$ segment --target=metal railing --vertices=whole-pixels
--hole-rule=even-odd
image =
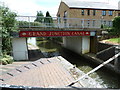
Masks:
[[[97,19],[89,19],[73,18],[69,18],[53,17],[45,17],[29,16],[19,16],[17,17],[16,18],[17,22],[18,20],[18,26],[21,28],[34,28],[39,27],[48,28],[52,27],[53,28],[101,28],[101,26],[107,27],[111,27],[112,25],[112,21],[108,20],[105,20],[101,19],[103,20]]]

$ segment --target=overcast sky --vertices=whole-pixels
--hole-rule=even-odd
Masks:
[[[60,0],[0,0],[1,1],[5,3],[6,5],[7,6],[13,11],[17,13],[19,15],[32,16],[36,16],[36,12],[38,11],[42,11],[45,16],[46,11],[49,11],[52,17],[53,15],[53,17],[56,16],[57,11],[60,3],[62,1]],[[108,1],[112,4],[117,5],[117,4],[119,0],[98,0],[96,1],[98,2],[108,2]],[[82,0],[83,1],[95,1],[97,0]]]

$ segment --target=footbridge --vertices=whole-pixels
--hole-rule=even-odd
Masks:
[[[63,39],[63,45],[64,47],[73,51],[79,54],[83,54],[91,52],[96,53],[97,48],[96,50],[97,41],[96,32],[100,30],[101,25],[105,24],[106,25],[110,27],[110,25],[109,20],[107,24],[103,23],[103,20],[87,19],[89,20],[77,18],[69,18],[49,17],[45,17],[27,16],[19,16],[17,17],[16,17],[18,29],[18,32],[13,32],[12,35],[14,38],[12,39],[13,55],[14,59],[17,60],[28,60],[28,50],[27,41],[26,43],[27,38],[32,37],[62,37]]]

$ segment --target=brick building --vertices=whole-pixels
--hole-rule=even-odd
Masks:
[[[61,1],[57,14],[58,15],[56,16],[61,18],[58,20],[60,23],[64,23],[64,26],[75,27],[84,28],[82,27],[87,28],[100,28],[102,24],[105,26],[109,27],[112,26],[112,19],[116,16],[120,15],[120,13],[117,12],[120,12],[120,9],[118,9],[118,4],[117,6],[113,6],[108,3],[104,2],[96,2],[80,1],[74,0],[70,1],[64,0],[65,1]],[[119,3],[120,5],[120,2]]]

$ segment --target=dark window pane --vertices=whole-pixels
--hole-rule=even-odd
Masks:
[[[96,15],[96,10],[93,10],[93,15]]]
[[[81,10],[81,15],[84,15],[84,9]]]
[[[88,10],[87,14],[90,15],[90,10]]]

